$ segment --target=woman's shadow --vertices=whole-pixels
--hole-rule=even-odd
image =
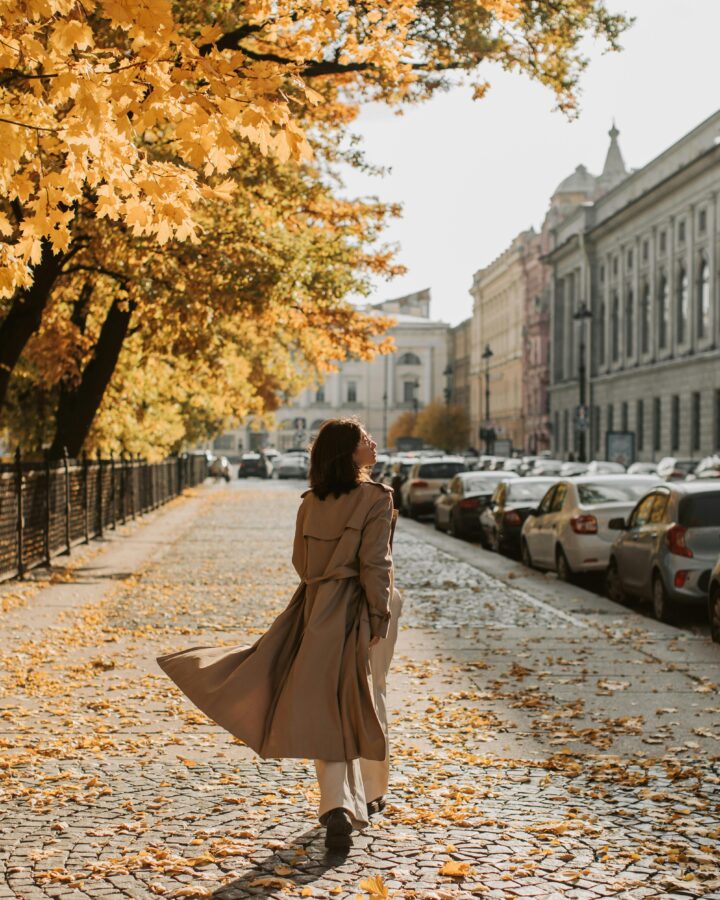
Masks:
[[[326,849],[321,841],[326,831],[322,826],[315,826],[289,841],[286,845],[261,861],[254,863],[252,869],[233,881],[224,885],[212,894],[213,900],[239,900],[246,897],[264,897],[277,894],[281,887],[281,880],[301,888],[311,884],[321,878],[330,870],[343,865],[354,848],[359,850],[358,845],[364,843],[359,836],[354,836],[355,847],[340,851]],[[292,875],[280,875],[274,870],[279,867],[292,868]]]

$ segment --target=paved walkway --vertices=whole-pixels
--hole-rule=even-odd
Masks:
[[[289,553],[300,485],[272,482],[223,485],[192,492],[69,572],[40,587],[5,586],[0,595],[0,678],[0,898],[250,897],[255,896],[458,898],[720,897],[720,649],[705,638],[657,624],[618,606],[401,519],[396,536],[396,566],[406,605],[390,690],[394,761],[389,806],[344,860],[326,855],[315,813],[317,794],[311,762],[259,760],[187,703],[153,663],[159,653],[203,643],[251,643],[285,605],[295,585]]]

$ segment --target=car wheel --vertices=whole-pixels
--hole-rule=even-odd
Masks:
[[[500,546],[497,533],[497,529],[493,528],[490,533],[489,548],[492,552],[499,553],[500,551]]]
[[[614,558],[611,558],[606,575],[606,594],[610,600],[622,605],[627,605],[630,600],[623,587],[619,572],[617,562]]]
[[[464,533],[463,529],[460,525],[455,515],[451,514],[449,518],[448,525],[448,534],[456,538],[460,539],[464,539]]]
[[[434,512],[434,517],[433,522],[435,530],[439,530],[438,531],[442,530],[440,524],[438,516],[437,511]]]
[[[556,572],[559,579],[565,582],[573,582],[574,574],[570,566],[562,546],[558,545],[556,549]]]
[[[534,566],[532,558],[527,541],[524,539],[522,539],[521,544],[521,560],[524,565],[529,568],[533,568]]]
[[[708,613],[712,640],[720,644],[720,587],[715,587],[712,591],[709,598]]]
[[[412,502],[409,506],[409,515],[411,519],[416,520],[419,518],[419,513],[416,506]]]
[[[675,616],[675,606],[669,598],[661,576],[657,571],[654,575],[652,585],[652,602],[653,614],[657,620],[667,623],[673,623]]]

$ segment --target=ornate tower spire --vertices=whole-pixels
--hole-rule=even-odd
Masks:
[[[601,177],[598,179],[601,192],[604,193],[615,186],[626,177],[628,173],[621,152],[618,141],[619,132],[613,119],[612,126],[608,133],[610,138],[610,143]]]

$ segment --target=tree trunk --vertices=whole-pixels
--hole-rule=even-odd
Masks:
[[[50,451],[51,458],[61,458],[65,446],[70,457],[75,458],[79,456],[105,392],[115,370],[122,347],[128,331],[135,304],[129,300],[120,301],[116,299],[112,303],[102,327],[92,356],[82,373],[80,383],[74,387],[62,387],[56,417],[56,432]]]
[[[9,312],[0,326],[0,409],[5,401],[11,374],[28,341],[39,328],[44,310],[66,258],[65,254],[54,254],[50,242],[43,238],[41,261],[33,270],[33,284],[28,288],[18,293],[13,302]]]

